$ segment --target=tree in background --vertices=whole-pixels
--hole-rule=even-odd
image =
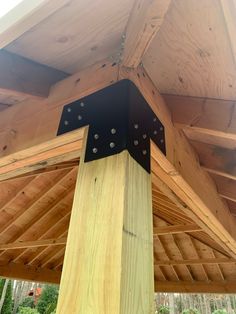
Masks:
[[[33,308],[35,307],[34,302],[34,301],[33,297],[28,296],[26,297],[25,297],[19,305],[19,307],[28,307]]]
[[[36,307],[39,313],[42,314],[48,313],[49,314],[54,311],[55,307],[56,308],[58,296],[58,286],[52,285],[45,285],[42,292],[41,297],[40,297]]]
[[[39,312],[35,309],[33,309],[29,307],[19,307],[19,309],[18,314],[39,314]]]
[[[11,314],[12,312],[12,308],[13,304],[12,299],[12,284],[11,280],[5,279],[1,279],[0,282],[0,293],[1,297],[0,302],[0,313],[3,314]]]
[[[214,311],[213,314],[227,314],[226,310],[224,309],[218,309]]]

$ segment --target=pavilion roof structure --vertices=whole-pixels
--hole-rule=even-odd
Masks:
[[[63,106],[123,79],[130,79],[140,90],[160,120],[166,125],[167,159],[152,142],[151,150],[154,262],[155,291],[180,292],[205,292],[236,293],[236,287],[236,98],[236,0],[66,0],[40,1],[27,7],[25,0],[0,20],[0,276],[44,282],[60,283],[71,211],[85,128],[56,137]]]

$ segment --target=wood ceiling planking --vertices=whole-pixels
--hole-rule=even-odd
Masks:
[[[36,241],[48,239],[57,239],[67,236],[77,170],[78,161],[69,163],[73,166],[68,168],[68,162],[60,163],[58,167],[41,169],[41,175],[38,170],[34,173],[26,174],[22,177],[0,182],[2,196],[0,225],[1,243],[9,243],[20,241]],[[160,235],[154,238],[154,255],[156,261],[186,260],[204,258],[212,258],[212,251],[218,257],[228,258],[214,249],[214,241],[202,231]],[[50,246],[0,250],[0,264],[6,264],[10,262],[19,265],[26,265],[40,267],[40,269],[62,269],[65,245]],[[175,265],[155,266],[155,277],[159,280],[171,280],[198,281],[210,279],[214,281],[222,277],[218,265]],[[180,225],[193,223],[172,201],[153,185],[153,208],[154,214],[153,219],[155,227],[165,227],[169,225]],[[236,266],[232,264],[222,264],[222,268],[226,279],[236,276]]]
[[[7,50],[43,64],[62,70],[69,73],[73,73],[106,57],[120,52],[122,38],[134,0],[122,0],[118,1],[98,0],[73,0],[64,8],[59,10],[24,34],[19,38],[6,47]],[[65,16],[70,17],[65,20]]]
[[[236,100],[236,69],[229,39],[221,6],[219,1],[207,0],[177,0],[172,2],[161,29],[153,41],[144,57],[143,62],[144,66],[161,93],[182,95]]]

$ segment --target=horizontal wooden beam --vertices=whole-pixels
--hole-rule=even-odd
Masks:
[[[39,267],[29,266],[16,263],[8,263],[10,264],[0,266],[0,276],[3,277],[14,279],[32,281],[36,282],[49,283],[59,284],[60,282],[61,273],[60,271],[56,271],[44,268],[44,269]]]
[[[58,239],[48,239],[44,240],[28,241],[19,241],[11,243],[4,244],[0,244],[0,250],[10,250],[26,248],[34,248],[48,246],[54,246],[66,244],[67,239],[65,238],[60,238]]]
[[[236,259],[232,259],[220,258],[208,259],[204,258],[202,259],[198,259],[180,260],[173,260],[159,261],[155,261],[155,266],[163,266],[180,265],[197,265],[222,264],[232,264],[236,263]]]
[[[191,144],[197,153],[201,166],[205,168],[208,172],[228,178],[236,181],[236,169],[234,165],[235,163],[235,150],[231,149],[224,148],[217,146],[200,142],[192,141]]]
[[[223,177],[219,175],[215,174],[212,173],[211,175],[214,180],[215,184],[216,182],[217,189],[219,193],[223,198],[236,202],[236,180],[231,180],[233,179]]]
[[[235,101],[231,101],[191,97],[168,95],[163,95],[172,114],[173,121],[176,127],[181,128],[189,139],[230,149],[235,149],[236,145],[236,118]]]
[[[163,22],[171,1],[169,0],[137,0],[134,4],[128,23],[127,27],[123,56],[123,65],[129,67],[133,68],[137,67],[140,63],[144,54],[147,50],[153,39],[158,32]]]
[[[204,281],[200,282],[192,281],[180,281],[176,282],[166,281],[156,281],[155,284],[155,292],[162,292],[189,293],[222,293],[220,294],[229,293],[236,293],[236,281]]]
[[[218,193],[214,184],[208,173],[201,169],[197,156],[183,133],[174,128],[171,120],[171,116],[163,99],[146,72],[141,66],[136,70],[132,70],[127,68],[120,71],[120,76],[130,78],[137,86],[155,113],[159,118],[165,127],[166,155],[165,157],[155,145],[152,146],[152,156],[154,161],[152,164],[152,171],[156,173],[161,179],[183,202],[186,209],[186,214],[206,232],[219,244],[233,256],[231,257],[236,257],[236,222],[235,217],[231,215],[227,205],[222,199]]]
[[[73,132],[68,133],[59,137],[56,137],[52,140],[26,149],[8,156],[0,158],[0,181],[19,176],[26,173],[31,172],[35,170],[41,169],[51,165],[57,164],[63,162],[79,157],[81,153],[82,142],[84,131],[84,129],[80,129]]]
[[[8,13],[0,19],[0,49],[6,46],[29,30],[36,25],[45,19],[70,2],[69,0],[59,0],[55,1],[47,0],[24,0],[20,3]]]
[[[55,139],[63,106],[79,98],[84,97],[117,81],[118,75],[118,66],[115,64],[107,60],[103,60],[103,61],[69,77],[53,86],[51,90],[48,98],[40,102],[36,101],[25,101],[16,106],[13,106],[8,109],[1,112],[0,121],[0,157],[6,156],[32,147],[50,140]]]
[[[202,231],[202,229],[196,224],[190,224],[188,225],[175,225],[165,226],[153,228],[153,232],[154,236],[170,234],[186,233],[191,232],[195,232]]]
[[[8,155],[8,161],[14,152],[20,151],[55,139],[62,109],[65,104],[83,97],[124,78],[132,80],[137,86],[155,113],[165,126],[165,131],[167,154],[166,158],[155,146],[152,150],[152,156],[154,160],[153,169],[178,197],[183,201],[185,210],[189,217],[214,239],[221,247],[234,257],[236,256],[236,220],[230,213],[226,205],[218,194],[212,181],[206,172],[202,170],[196,157],[184,134],[173,127],[170,113],[164,101],[151,81],[144,69],[140,67],[136,70],[120,67],[106,60],[68,78],[58,83],[51,89],[49,97],[41,103],[25,102],[2,112],[0,118],[0,147],[4,148],[1,156]]]
[[[40,101],[44,98],[48,96],[51,86],[60,80],[65,79],[68,75],[61,71],[42,65],[19,56],[4,50],[0,50],[0,88],[1,102],[3,102],[3,95],[6,99],[6,105],[9,98],[13,97],[15,102],[17,99],[20,101],[25,98],[29,97],[28,98]]]

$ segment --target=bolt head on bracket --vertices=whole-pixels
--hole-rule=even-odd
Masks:
[[[58,135],[89,125],[89,129],[85,157],[85,163],[94,160],[117,154],[126,149],[128,150],[130,154],[144,169],[150,173],[150,138],[165,155],[165,136],[164,127],[152,110],[142,95],[134,84],[128,80],[123,80],[90,95],[65,106],[64,106],[57,134]]]

